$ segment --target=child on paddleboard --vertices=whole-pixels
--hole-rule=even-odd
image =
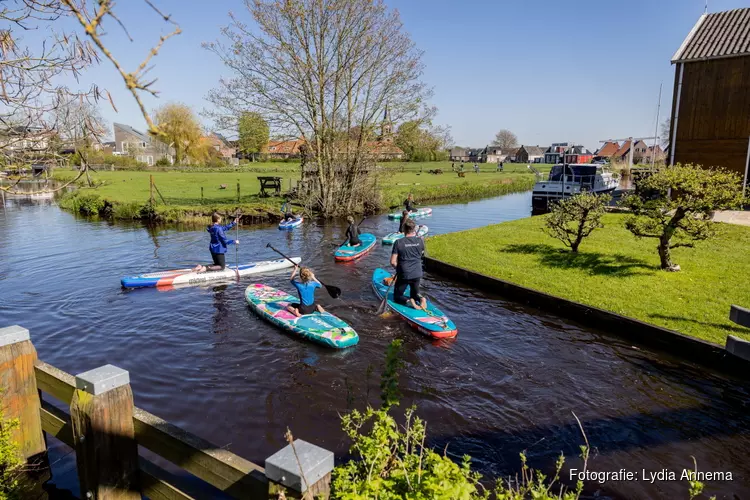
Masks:
[[[398,232],[400,233],[404,233],[405,235],[405,224],[408,219],[409,221],[409,212],[405,209],[402,213],[402,217],[400,223]]]
[[[416,224],[409,218],[405,225],[405,237],[394,242],[390,264],[396,269],[396,283],[394,287],[394,301],[399,304],[404,305],[408,304],[415,309],[426,309],[426,299],[420,295],[419,290],[420,281],[423,275],[422,259],[424,254],[425,248],[423,239],[416,235]],[[410,298],[406,300],[405,291],[408,285],[410,289]]]
[[[209,249],[213,260],[213,265],[205,266],[198,264],[193,270],[194,272],[217,271],[225,270],[226,264],[226,260],[225,255],[227,251],[227,246],[231,244],[239,244],[239,240],[228,240],[225,233],[236,225],[239,214],[230,224],[221,226],[222,216],[215,212],[212,216],[212,225],[208,226],[207,229],[211,236]]]
[[[359,237],[360,231],[358,225],[355,225],[354,219],[352,216],[348,216],[347,219],[348,224],[349,224],[346,232],[346,236],[348,240],[348,245],[353,247],[361,244]]]
[[[285,222],[296,219],[293,213],[291,208],[291,204],[289,199],[286,199],[284,204],[282,205],[281,210],[284,215],[282,221],[283,222]]]
[[[416,210],[415,205],[417,204],[414,202],[413,195],[409,193],[406,200],[404,202],[405,209],[407,212],[411,212]]]
[[[304,315],[311,314],[316,311],[323,313],[326,311],[320,305],[315,303],[315,290],[321,287],[321,283],[316,279],[312,269],[305,267],[295,266],[290,279],[292,285],[297,289],[300,299],[300,303],[292,304],[286,309],[297,317]],[[294,279],[299,271],[299,280]]]

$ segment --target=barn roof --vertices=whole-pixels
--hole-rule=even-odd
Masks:
[[[742,8],[728,11],[702,15],[673,57],[672,63],[700,61],[710,59],[745,56],[750,55],[750,8]]]

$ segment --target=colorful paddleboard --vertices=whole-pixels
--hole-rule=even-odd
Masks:
[[[410,212],[409,216],[410,218],[423,217],[428,216],[432,214],[432,208],[421,208]],[[388,218],[394,220],[398,220],[402,218],[402,212],[398,212],[394,213],[388,214]]]
[[[395,232],[387,235],[383,238],[383,244],[392,244],[396,241],[404,237],[404,233],[399,232]],[[417,232],[417,236],[424,237],[428,232],[428,226],[424,225],[419,225]]]
[[[339,247],[334,254],[335,260],[338,261],[351,261],[360,258],[370,251],[374,246],[377,240],[377,239],[373,234],[367,233],[363,233],[358,236],[362,244],[352,247],[347,244]]]
[[[282,221],[278,224],[279,229],[292,229],[299,226],[303,223],[304,217],[300,217],[298,218],[287,221]]]
[[[407,322],[414,328],[420,332],[435,338],[451,338],[456,336],[458,332],[454,323],[448,318],[433,304],[428,299],[426,310],[415,309],[407,305],[402,305],[393,301],[394,295],[393,286],[389,291],[389,286],[383,281],[391,276],[385,269],[377,268],[374,272],[372,278],[372,283],[375,293],[382,299],[388,291],[387,307],[394,312]],[[405,294],[408,298],[409,292],[409,288],[407,287]]]
[[[121,278],[121,287],[128,288],[163,287],[181,285],[198,285],[217,281],[237,279],[239,273],[240,277],[283,269],[293,266],[288,260],[284,259],[257,262],[241,265],[237,268],[228,266],[222,271],[209,271],[197,274],[190,269],[182,269],[144,274]],[[299,264],[301,257],[295,257],[291,259]]]
[[[247,287],[245,294],[247,302],[257,315],[279,327],[303,338],[332,348],[344,348],[358,344],[358,334],[346,323],[330,313],[315,313],[298,317],[287,310],[288,306],[293,303],[299,303],[298,299],[283,291],[261,284],[253,284]]]

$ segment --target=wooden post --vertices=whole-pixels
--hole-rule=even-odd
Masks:
[[[289,488],[293,492],[303,494],[307,493],[314,498],[328,498],[330,493],[331,474],[334,467],[334,457],[332,452],[297,438],[290,444],[265,460],[265,473],[269,481],[269,492],[275,496],[285,488]]]
[[[205,204],[204,203],[204,189],[205,188],[201,187],[201,205]]]
[[[240,183],[238,178],[237,187],[237,201],[239,204],[240,200]]]
[[[37,353],[31,342],[28,330],[16,325],[0,329],[0,400],[6,419],[19,419],[20,426],[12,433],[12,440],[18,444],[20,457],[27,461],[34,461],[46,452],[46,448],[40,415],[40,400],[36,382],[34,365],[37,360]]]
[[[153,189],[154,185],[153,180],[153,175],[150,175],[150,204],[153,205],[154,203],[154,196]]]
[[[129,382],[129,372],[111,365],[106,365],[76,376],[76,387],[70,408],[81,496],[85,500],[140,500],[138,469],[138,451],[134,433],[133,414],[134,410],[133,397]]]

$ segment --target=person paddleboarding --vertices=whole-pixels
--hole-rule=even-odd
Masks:
[[[348,243],[347,244],[352,247],[358,246],[362,243],[359,237],[360,233],[359,226],[355,222],[353,216],[347,216],[348,227],[346,233]]]
[[[405,209],[402,213],[401,221],[400,221],[398,233],[404,233],[405,235],[405,224],[407,220],[411,220],[409,218],[409,212]]]
[[[418,210],[415,208],[416,204],[414,201],[413,194],[409,193],[406,200],[404,202],[404,206],[406,211],[408,212],[412,212]]]
[[[419,287],[423,272],[422,260],[425,248],[423,239],[416,235],[416,225],[413,220],[408,219],[405,225],[405,237],[396,241],[393,247],[390,263],[396,270],[396,282],[394,286],[394,302],[403,305],[409,305],[415,309],[425,309],[427,304],[426,299],[420,295]],[[410,296],[408,301],[405,296],[406,287],[410,287]]]
[[[225,232],[236,226],[239,213],[236,217],[234,221],[227,225],[221,225],[222,219],[221,214],[215,213],[212,216],[212,224],[206,228],[210,235],[210,242],[209,249],[213,261],[213,265],[205,266],[198,264],[193,270],[194,272],[219,271],[226,269],[226,254],[228,245],[233,244],[238,245],[240,240],[235,240],[227,239]]]
[[[290,278],[291,283],[296,289],[300,299],[300,303],[292,304],[288,306],[287,310],[298,317],[304,315],[311,314],[317,311],[321,313],[326,312],[321,305],[315,303],[315,290],[323,285],[315,278],[313,271],[309,268],[295,265]],[[299,271],[299,280],[295,278]]]
[[[284,204],[282,205],[281,210],[283,215],[282,222],[285,222],[296,219],[292,209],[290,200],[286,199]]]

